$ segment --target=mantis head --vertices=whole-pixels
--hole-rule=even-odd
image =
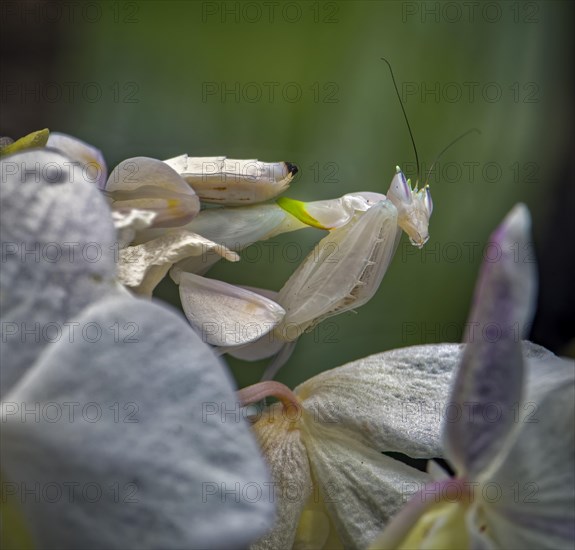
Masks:
[[[418,248],[422,248],[429,238],[428,227],[430,217],[433,209],[433,205],[428,184],[418,191],[417,186],[412,190],[410,181],[406,179],[402,171],[397,166],[395,175],[392,181],[386,197],[394,204],[398,212],[398,224],[408,235],[412,244]]]

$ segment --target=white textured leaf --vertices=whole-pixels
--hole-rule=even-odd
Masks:
[[[45,548],[150,548],[242,548],[270,528],[274,510],[267,500],[252,498],[251,487],[263,488],[270,481],[252,435],[240,414],[228,414],[236,407],[231,380],[225,369],[179,316],[165,307],[139,300],[110,298],[88,308],[73,320],[84,326],[90,323],[102,330],[98,339],[93,331],[84,339],[80,333],[73,341],[63,340],[52,346],[7,397],[2,406],[2,476],[16,487],[39,491],[39,498],[21,498],[21,506],[37,541]],[[23,410],[40,412],[24,415]]]
[[[44,349],[58,339],[67,337],[72,327],[66,323],[89,303],[115,290],[114,244],[115,234],[109,208],[94,183],[84,179],[82,170],[68,157],[49,149],[39,149],[10,156],[1,161],[2,181],[0,187],[1,208],[0,233],[2,244],[2,265],[0,271],[0,307],[2,327],[0,394],[4,395]]]

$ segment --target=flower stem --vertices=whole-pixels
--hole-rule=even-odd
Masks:
[[[296,395],[285,385],[276,381],[265,381],[249,386],[238,391],[237,396],[243,406],[255,403],[267,397],[272,396],[277,398],[283,405],[284,409],[295,407],[296,411],[300,411],[301,407],[300,402]]]

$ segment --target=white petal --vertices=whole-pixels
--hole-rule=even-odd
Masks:
[[[114,209],[132,208],[153,210],[157,215],[153,224],[157,227],[167,227],[180,226],[188,222],[198,214],[200,207],[199,199],[195,193],[177,173],[162,161],[146,157],[134,157],[123,161],[112,171],[106,184],[106,191],[114,200],[113,205]]]
[[[268,333],[278,324],[285,314],[285,310],[275,302],[256,293],[234,285],[188,273],[182,273],[180,279],[180,296],[187,319],[201,337],[203,341],[216,346],[229,346],[240,345],[255,341]]]
[[[69,158],[52,150],[44,149],[14,155],[0,161],[3,180],[0,186],[1,207],[0,224],[2,247],[2,265],[0,271],[0,305],[2,328],[0,391],[3,396],[47,345],[66,335],[70,329],[67,321],[92,301],[115,291],[114,245],[115,233],[109,208],[94,184],[83,179],[82,172]]]
[[[221,348],[219,351],[245,361],[257,361],[271,357],[277,354],[287,344],[277,338],[271,333],[268,334],[255,341],[241,347]]]
[[[324,496],[326,506],[345,548],[365,548],[379,534],[390,519],[402,506],[413,492],[420,489],[426,481],[430,480],[428,475],[360,443],[343,432],[329,430],[309,417],[305,423],[304,441],[309,455],[314,477],[317,481]]]
[[[269,478],[255,442],[240,414],[232,392],[233,388],[228,373],[181,318],[165,307],[135,299],[107,299],[87,309],[74,320],[82,326],[100,327],[101,335],[91,330],[84,339],[80,330],[72,343],[65,339],[52,346],[2,404],[2,474],[17,487],[39,492],[39,499],[21,497],[21,505],[39,545],[51,548],[243,548],[270,527],[274,508],[266,501],[253,497],[253,491],[267,486]],[[22,413],[37,410],[38,416]]]
[[[447,409],[447,396],[453,373],[461,356],[462,346],[457,344],[440,344],[409,347],[373,355],[334,369],[323,372],[298,386],[294,391],[303,402],[303,406],[327,429],[344,433],[350,438],[379,451],[399,452],[414,457],[430,458],[442,456],[440,436],[442,422],[455,411]]]
[[[287,189],[298,169],[295,165],[288,162],[266,163],[253,159],[247,160],[229,159],[225,157],[191,157],[185,155],[163,161],[176,170],[194,189],[202,201],[228,205],[244,205],[269,200]]]
[[[145,243],[120,250],[119,257],[118,275],[121,282],[140,294],[150,296],[155,287],[167,273],[173,264],[191,256],[195,256],[203,259],[207,253],[213,251],[231,261],[236,261],[240,258],[233,252],[200,236],[181,229],[177,229],[169,232],[158,238]]]
[[[222,348],[217,351],[224,353],[245,361],[256,361],[274,356],[279,353],[282,348],[287,344],[284,341],[280,340],[272,333],[268,333],[257,340],[242,346]],[[241,287],[256,293],[269,299],[277,303],[277,297],[278,293],[274,291],[251,286],[241,285]]]
[[[50,132],[46,146],[57,149],[80,164],[82,168],[84,178],[94,184],[100,189],[104,189],[107,176],[107,168],[106,163],[101,151],[77,138],[62,133],[54,132]]]
[[[525,401],[517,408],[515,421],[519,424],[519,432],[514,444],[501,465],[491,478],[491,482],[501,490],[501,496],[485,509],[493,523],[492,528],[494,538],[504,547],[541,548],[571,548],[575,537],[575,427],[575,362],[571,360],[561,360],[548,352],[544,358],[527,360],[528,389]]]
[[[534,265],[524,261],[517,261],[516,249],[523,251],[529,240],[529,214],[524,206],[518,205],[491,236],[492,247],[501,253],[494,261],[484,261],[476,291],[475,302],[468,325],[473,328],[452,390],[451,401],[459,408],[467,407],[468,413],[447,424],[444,436],[446,450],[459,476],[468,476],[472,479],[488,477],[489,469],[493,468],[512,442],[514,427],[514,406],[521,401],[523,386],[523,362],[517,326],[523,327],[527,321],[527,316],[531,309],[535,284]]]
[[[313,498],[313,488],[306,448],[301,440],[300,430],[290,420],[295,419],[293,410],[284,410],[279,402],[265,409],[253,427],[263,455],[271,471],[273,483],[263,496],[264,500],[272,499],[277,506],[277,518],[273,530],[251,547],[254,550],[290,550],[292,546],[301,514],[309,498]]]

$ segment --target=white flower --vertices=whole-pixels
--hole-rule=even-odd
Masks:
[[[275,396],[281,401],[256,414],[253,428],[272,473],[274,492],[265,494],[277,503],[277,518],[275,528],[252,547],[269,549],[310,548],[365,548],[402,504],[407,489],[431,480],[428,475],[381,452],[397,452],[416,458],[440,457],[440,416],[435,409],[444,403],[453,371],[460,357],[461,345],[440,345],[407,348],[377,354],[322,373],[308,380],[291,391],[284,385],[274,381],[263,382],[243,389],[238,393],[241,404],[248,405],[268,396]],[[430,411],[428,415],[416,414],[420,410]]]
[[[70,158],[49,149],[38,149],[2,158],[1,206],[2,268],[0,278],[2,344],[0,360],[1,410],[2,548],[32,544],[45,548],[242,548],[269,529],[273,510],[269,503],[247,499],[242,491],[246,484],[265,485],[269,479],[252,434],[244,423],[226,423],[204,413],[206,404],[234,408],[233,386],[228,372],[183,320],[168,307],[133,298],[116,283],[114,260],[115,233],[109,209],[97,188],[74,169]],[[212,498],[205,499],[206,483]]]
[[[532,548],[572,548],[575,541],[575,365],[573,360],[561,360],[545,349],[526,343],[522,350],[518,335],[529,325],[534,304],[535,284],[535,267],[528,258],[529,215],[525,207],[519,204],[508,216],[492,237],[492,246],[501,253],[498,259],[483,266],[469,323],[475,336],[470,337],[460,364],[451,394],[450,406],[460,413],[447,420],[443,433],[445,456],[453,465],[455,476],[424,487],[394,519],[388,528],[374,544],[373,548],[478,548],[483,549]]]

